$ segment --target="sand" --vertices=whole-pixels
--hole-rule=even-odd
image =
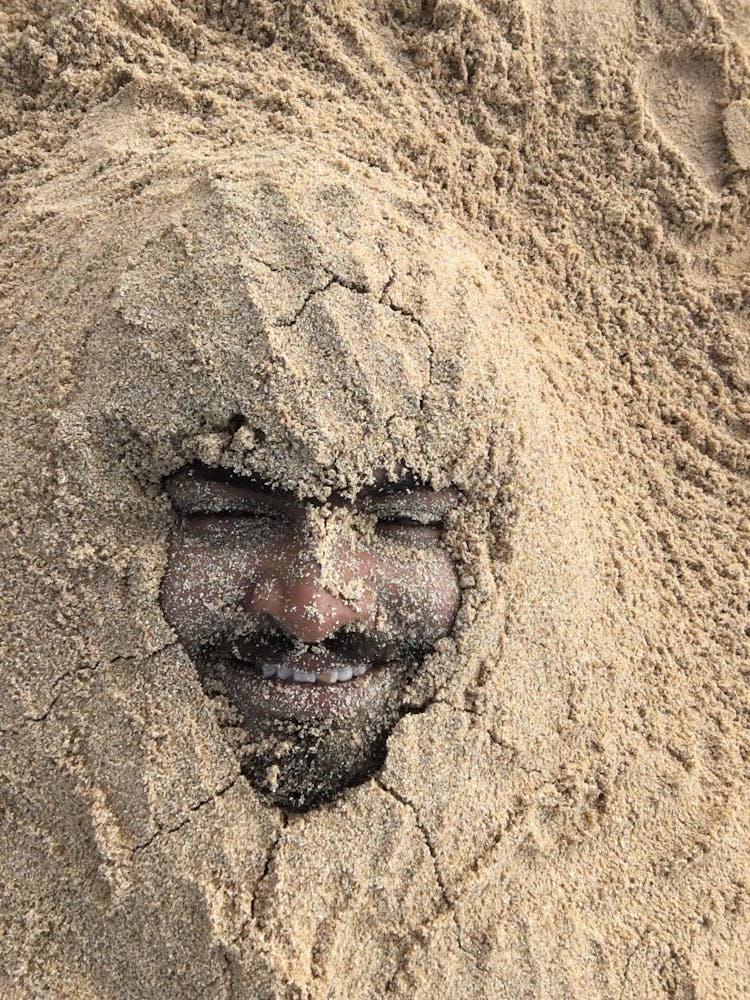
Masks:
[[[748,731],[748,172],[750,165],[750,7],[745,3],[406,3],[37,3],[1,10],[3,436],[2,549],[0,996],[12,998],[509,998],[738,998],[750,994]],[[354,489],[378,463],[405,461],[435,484],[456,483],[468,498],[446,539],[459,569],[463,599],[454,630],[424,665],[428,705],[395,725],[382,769],[329,804],[297,815],[269,805],[242,776],[234,747],[158,603],[174,517],[161,478],[193,459],[265,475],[311,496]]]

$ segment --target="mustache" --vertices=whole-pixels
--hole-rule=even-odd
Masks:
[[[286,657],[307,650],[325,653],[342,663],[356,664],[365,661],[377,664],[391,660],[419,660],[432,648],[432,644],[419,639],[385,636],[376,632],[345,625],[320,641],[304,642],[285,630],[277,624],[263,623],[256,628],[216,638],[213,642],[202,644],[202,652],[212,657],[248,660],[282,660]]]

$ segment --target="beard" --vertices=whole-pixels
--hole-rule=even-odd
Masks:
[[[362,783],[384,764],[388,737],[395,723],[406,713],[423,707],[427,698],[424,691],[415,699],[413,683],[431,646],[420,639],[395,640],[365,632],[359,626],[346,626],[315,645],[298,642],[273,625],[260,625],[256,630],[201,646],[191,654],[207,694],[214,697],[220,723],[228,731],[239,758],[243,774],[266,800],[286,810],[301,812],[336,798],[344,789]],[[304,683],[262,675],[263,664],[309,663],[311,659],[325,670],[338,668],[339,674],[352,679],[335,683]],[[352,670],[367,663],[365,673],[352,676]]]

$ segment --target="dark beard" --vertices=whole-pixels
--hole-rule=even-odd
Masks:
[[[278,720],[253,721],[247,742],[240,749],[241,769],[255,789],[269,801],[286,810],[301,812],[333,800],[346,788],[359,784],[379,770],[385,760],[388,735],[400,715],[397,698],[392,698],[387,712],[357,727],[342,726],[338,720],[329,719],[300,721]]]
[[[405,712],[420,706],[404,704],[405,691],[428,651],[424,644],[397,643],[389,647],[388,656],[397,654],[398,667],[387,663],[378,682],[383,689],[377,700],[376,709],[365,712],[356,709],[311,719],[242,717],[230,699],[222,698],[216,707],[224,706],[222,723],[231,725],[232,740],[237,749],[243,773],[264,799],[286,810],[301,812],[335,799],[345,789],[361,783],[383,766],[387,749],[387,739],[394,725]],[[225,693],[221,664],[229,654],[227,643],[215,647],[204,647],[196,660],[206,694]],[[320,644],[345,657],[349,652],[353,657],[373,648],[371,640],[354,634],[337,634]],[[247,638],[259,648],[282,647],[290,641],[275,630],[259,632]]]

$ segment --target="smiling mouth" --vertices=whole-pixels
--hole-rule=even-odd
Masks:
[[[195,661],[208,694],[225,696],[237,714],[224,716],[240,757],[243,773],[262,794],[281,807],[301,811],[337,796],[343,788],[361,782],[383,764],[387,736],[405,708],[408,689],[428,650],[410,643],[381,641],[358,633],[340,633],[317,644],[299,643],[277,630],[263,630],[212,647],[203,647]]]
[[[355,666],[346,666],[329,669],[318,672],[297,667],[292,667],[285,665],[266,664],[261,667],[263,677],[267,679],[274,678],[283,681],[332,684],[350,681],[354,677],[362,676],[375,665],[359,664]]]
[[[321,647],[285,654],[256,654],[251,656],[243,655],[238,643],[234,645],[235,657],[243,666],[247,664],[256,668],[264,679],[293,684],[343,684],[361,677],[384,663],[384,660],[346,659]]]
[[[348,636],[314,645],[295,643],[279,636],[263,636],[257,634],[238,638],[223,654],[211,657],[212,666],[202,672],[218,678],[243,718],[245,727],[253,728],[258,721],[275,719],[301,722],[318,719],[373,721],[381,716],[415,663],[414,655],[404,655],[405,651],[379,645],[360,636]]]
[[[240,668],[255,668],[264,679],[292,684],[341,685],[350,683],[398,656],[394,645],[383,644],[358,633],[343,631],[320,642],[311,644],[293,640],[283,634],[256,634],[238,637],[232,647],[232,653]]]

